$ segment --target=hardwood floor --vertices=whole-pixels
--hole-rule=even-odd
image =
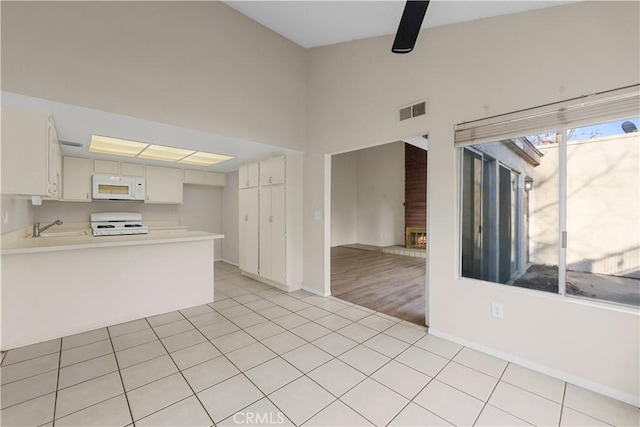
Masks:
[[[425,325],[425,299],[426,265],[425,259],[390,254],[342,247],[333,247],[331,251],[331,292],[333,296],[393,316],[421,325]]]

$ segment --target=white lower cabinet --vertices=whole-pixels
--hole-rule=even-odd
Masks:
[[[239,248],[239,263],[241,268],[245,271],[255,275],[259,274],[259,189],[257,187],[242,189],[239,192],[239,238],[240,242],[246,242],[246,244],[241,244]]]

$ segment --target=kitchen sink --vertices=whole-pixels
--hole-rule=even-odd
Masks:
[[[85,236],[87,235],[87,231],[83,230],[72,230],[68,231],[55,231],[51,232],[47,231],[42,233],[39,238],[56,237],[78,237]]]

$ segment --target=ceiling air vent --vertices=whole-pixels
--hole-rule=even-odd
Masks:
[[[399,120],[401,121],[420,116],[425,115],[427,111],[426,101],[422,101],[415,104],[402,107],[399,110]]]

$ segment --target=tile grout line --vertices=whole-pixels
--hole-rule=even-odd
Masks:
[[[109,355],[107,354],[103,354],[105,355],[102,355],[92,358],[79,362],[66,366],[66,367],[73,366],[77,364],[82,363],[102,357],[107,356]],[[126,334],[117,335],[119,336],[123,336],[138,332],[141,332],[146,330],[149,329],[153,330],[154,334],[159,338],[155,332],[154,328],[152,327],[148,328],[145,328],[138,331],[134,331]],[[82,381],[79,383],[69,386],[69,387],[86,382],[92,380],[96,378],[99,378],[114,372],[110,372],[88,380]],[[133,348],[138,347],[142,345],[148,344],[154,341],[150,341],[148,342],[142,343],[137,345],[120,350],[121,351],[127,350]],[[305,325],[312,322],[315,323],[317,322],[311,320],[307,318],[304,319],[308,322],[306,322],[301,325],[296,326],[296,327]],[[302,344],[299,346],[289,350],[285,353],[282,354],[285,354],[305,345],[307,344]],[[298,336],[300,338],[305,341],[309,344],[311,344],[317,347],[316,345],[309,341],[303,338]],[[105,340],[101,340],[90,343],[84,344],[83,346],[86,345],[94,344],[97,342],[102,341],[106,341],[106,338]],[[274,354],[278,355],[275,357],[280,357],[288,363],[290,363],[280,355],[276,353]],[[331,355],[332,357],[332,359],[330,359],[326,362],[324,363],[327,363],[334,359],[338,357]],[[185,316],[180,311],[180,316],[181,314],[183,317],[183,319],[180,319],[176,321],[183,320],[187,317]],[[188,331],[183,331],[176,334],[170,335],[172,336],[177,335],[181,333],[190,332]],[[192,324],[197,331],[201,334],[203,333],[199,331],[199,328],[195,327],[196,326]],[[161,326],[167,324],[172,323],[174,322],[168,322],[164,324],[156,325],[157,326]],[[118,353],[114,351],[113,343],[111,341],[112,347],[112,348],[113,353]],[[142,361],[144,362],[140,362],[133,365],[130,366],[133,366],[138,365],[138,364],[146,362],[147,361]],[[307,308],[317,307],[317,305],[309,304],[312,306]],[[349,319],[346,319],[353,323],[355,323],[358,321],[353,321]],[[271,321],[272,320],[268,319],[263,322],[260,323],[266,323],[267,321]],[[286,330],[285,328],[285,330],[280,333],[280,334],[283,332],[290,332],[290,330]],[[69,349],[68,350],[75,348],[83,347],[81,346],[77,346]],[[104,327],[107,329],[109,336],[110,336],[110,332],[108,329],[108,327]],[[238,350],[242,348],[247,347],[245,346],[242,347],[232,351],[234,351]],[[246,328],[241,328],[237,325],[236,326],[240,328],[240,329],[238,330],[243,330]],[[141,318],[143,319],[137,319],[133,320],[133,321],[145,319],[146,318]],[[237,304],[239,305],[243,305],[245,304],[239,303]],[[32,360],[36,358],[30,358],[32,359],[26,359],[28,360]],[[46,355],[42,355],[44,356],[37,356],[39,357],[48,356]],[[187,318],[191,324],[190,318]],[[256,342],[261,342],[260,340],[256,340]],[[320,364],[318,367],[314,368],[315,369],[316,369],[321,366]],[[212,309],[213,312],[217,311],[214,309]],[[356,345],[360,345],[363,343],[359,343]],[[221,352],[221,356],[225,354]],[[161,342],[162,345],[162,343],[160,339],[157,340]],[[156,358],[161,357],[162,357],[162,355],[157,357]],[[120,371],[119,366],[118,367],[118,371]],[[32,400],[34,399],[29,399],[26,401]],[[148,359],[150,360],[155,359],[155,358],[151,358],[153,359]],[[262,363],[264,363],[269,362],[267,361],[266,361]],[[262,364],[261,362],[261,364],[257,365],[256,366],[256,367]],[[370,314],[372,315],[376,314],[374,313]],[[148,323],[150,327],[150,325],[147,320],[147,324]],[[170,336],[168,336],[164,338],[168,338]],[[184,348],[187,348],[191,346],[188,346]],[[102,403],[103,401],[99,402],[97,403]],[[80,410],[87,409],[85,408],[84,408]],[[74,413],[77,412],[79,411],[74,411]],[[261,297],[261,298],[266,300],[266,299]],[[321,349],[319,349],[322,351],[325,351]],[[340,354],[342,354],[346,352],[346,351],[342,353]],[[55,353],[50,353],[49,355]],[[88,406],[93,406],[96,404]],[[198,317],[196,316],[191,316],[194,317]],[[210,304],[206,304],[204,305],[208,305]],[[368,317],[370,316],[367,316],[364,318]],[[208,326],[210,325],[206,325],[204,326]],[[206,336],[204,337],[208,339]],[[317,339],[321,338],[323,337],[320,337]],[[303,373],[303,375],[307,375],[305,374]],[[381,333],[380,331],[378,334]],[[272,359],[269,360],[273,360],[273,357]],[[231,321],[230,318],[229,321]],[[112,337],[108,338],[110,339]],[[214,344],[212,343],[211,343],[212,345]],[[323,362],[322,366],[324,364]],[[177,310],[178,311],[179,313],[179,310]],[[205,314],[207,313],[202,313]],[[285,316],[280,316],[283,317]],[[325,317],[327,316],[322,316]],[[316,319],[317,320],[320,318]],[[236,332],[238,331],[233,331]],[[229,334],[224,334],[227,335]],[[193,344],[196,345],[198,344]],[[20,362],[15,362],[18,363]],[[50,372],[52,371],[47,371]],[[162,377],[165,378],[167,377]],[[156,381],[151,381],[154,382]],[[108,400],[110,399],[105,399]],[[23,403],[25,402],[20,402]],[[273,321],[272,323],[274,323]],[[233,324],[235,325],[235,323]],[[253,326],[255,326],[254,324]],[[320,326],[322,326],[321,324]],[[364,326],[363,324],[362,326]],[[333,332],[335,332],[334,330]],[[231,333],[233,333],[232,331]],[[277,333],[276,335],[278,335]],[[328,335],[327,333],[326,335]],[[217,336],[216,338],[218,338]],[[250,343],[249,345],[251,345]],[[181,348],[180,350],[182,350]],[[177,351],[179,351],[178,349]],[[167,354],[169,354],[168,352]],[[209,360],[211,360],[210,358]],[[203,361],[202,363],[204,363]],[[243,372],[242,370],[241,372]],[[150,384],[149,382],[148,384]],[[66,388],[68,388],[67,386]],[[139,388],[138,386],[137,388]],[[223,316],[224,318],[224,315]],[[215,345],[214,346],[215,348]]]
[[[493,394],[497,388],[500,383],[500,382],[510,363],[508,361],[501,373],[501,374],[488,397],[487,398],[478,414],[474,420],[472,424],[473,425],[475,425],[482,414]],[[508,413],[513,416],[517,418],[520,418],[506,411],[503,412]]]
[[[287,363],[291,365],[297,370],[302,373],[302,376],[295,379],[283,385],[277,389],[268,394],[270,395],[290,384],[298,379],[305,376],[310,380],[315,383],[333,397],[333,394],[317,383],[311,378],[307,376],[307,374],[301,371],[282,356],[285,354],[295,350],[307,344],[309,344],[313,345],[313,344],[307,340],[291,332],[290,331],[290,329],[286,329],[278,334],[272,335],[275,336],[285,333],[283,332],[289,332],[306,342],[306,343],[289,350],[283,354],[279,354],[274,351],[261,342],[261,340],[256,340],[256,342],[262,344],[264,346],[270,350],[276,355],[275,357],[270,359],[250,368],[251,369],[255,368],[277,358],[281,358],[282,359]],[[220,352],[240,373],[244,375],[247,380],[253,384],[256,389],[260,391],[268,401],[272,403],[282,414],[286,416],[290,419],[290,417],[288,416],[282,411],[280,409],[269,397],[269,396],[262,391],[245,373],[245,371],[241,370],[227,357],[225,353],[221,352]],[[297,325],[296,327],[305,325],[309,323],[314,322],[306,317],[304,318],[309,321],[304,323],[301,325]],[[230,322],[234,324],[235,326],[240,327],[240,330],[244,331],[245,328],[242,328],[231,320],[230,318],[227,318]],[[234,299],[234,301],[238,302],[238,304],[252,311],[256,312],[250,308],[245,306],[244,304],[239,302]],[[229,352],[230,353],[234,351],[239,350],[255,343],[255,342],[253,343],[252,343]],[[207,389],[228,380],[229,378],[222,381],[207,388]],[[213,344],[212,340],[209,340],[212,345],[219,351],[220,351],[215,344]],[[332,358],[326,361],[325,363],[327,363],[334,359],[336,359],[331,354]],[[266,323],[266,321],[270,321],[274,323],[272,319],[264,318],[268,319],[264,322],[260,322],[262,323]],[[321,411],[325,409],[323,408],[317,412],[312,415],[312,417],[316,415],[316,414]],[[337,398],[333,400],[332,401],[328,406],[337,400]],[[255,403],[255,402],[250,403],[247,407]],[[315,368],[313,369],[317,369],[318,367],[323,365],[324,363]],[[270,301],[265,298],[262,297],[260,298]],[[277,306],[280,306],[276,303],[273,303]],[[225,317],[227,317],[223,315],[225,314],[219,313]],[[283,317],[288,315],[289,314],[282,316],[279,317]],[[268,337],[264,339],[267,339],[272,337]],[[316,305],[312,305],[313,308]],[[324,350],[320,349],[320,350],[324,352]],[[279,325],[277,325],[281,327],[283,326]],[[306,308],[310,308],[312,307],[308,307]],[[261,314],[259,313],[255,312],[258,314]],[[206,336],[204,337],[208,339]],[[253,336],[251,337],[255,339]],[[236,376],[238,375],[234,375],[234,377]],[[294,312],[291,313],[295,314]],[[320,336],[318,339],[321,338]],[[314,345],[316,348],[317,346]],[[203,389],[201,392],[204,391]],[[300,316],[303,317],[305,316]],[[257,399],[260,400],[262,399]]]
[[[35,359],[42,357],[49,356],[56,353],[61,350],[57,350],[59,351],[53,351],[48,353],[25,359],[14,362],[4,365],[2,365],[2,368],[8,367],[16,364],[34,360]],[[7,355],[10,351],[11,351],[19,349],[24,347],[17,347],[17,348],[5,351],[5,360]],[[61,340],[63,338],[56,338],[54,339],[59,339]]]
[[[453,359],[464,347],[458,350],[455,355],[452,356],[435,375],[431,376],[408,365],[396,359],[398,356],[407,351],[412,347],[414,347],[415,342],[417,342],[423,338],[417,340],[406,349],[395,357],[393,360],[411,369],[413,369],[431,378],[424,386],[419,389],[412,399],[409,399],[409,402],[396,414],[392,420],[394,419],[412,402],[421,408],[437,416],[437,417],[446,421],[455,426],[455,423],[446,420],[443,416],[436,414],[413,400],[427,387],[427,386],[433,382],[436,378],[453,360]],[[464,393],[463,391],[456,388],[452,386],[449,386],[459,391]],[[421,349],[419,346],[415,348]],[[442,357],[442,356],[435,354],[438,356]],[[423,349],[421,350],[428,351]]]
[[[158,338],[158,339],[183,379],[204,410],[207,415],[211,421],[215,426],[215,423],[209,412],[200,399],[193,388],[184,375],[182,371],[173,358],[163,342],[160,339],[155,330],[151,328]],[[174,402],[166,407],[159,409],[156,413],[171,406],[179,402]],[[186,316],[180,312],[180,313],[191,325],[195,327],[189,320]],[[198,331],[206,340],[206,337],[198,330]],[[133,420],[133,415],[132,418],[134,425],[137,420]],[[150,416],[152,414],[149,414],[142,418]],[[148,319],[145,319],[150,326]],[[175,374],[171,374],[167,376],[174,375]],[[190,395],[186,398],[191,397]]]
[[[266,398],[275,406],[280,410],[267,396],[245,373],[243,370],[239,369],[237,365],[231,360],[227,357],[227,355],[223,352],[207,337],[203,334],[203,335],[212,346],[221,353],[222,356],[226,358],[226,359],[233,367],[239,371],[239,373],[219,382],[208,387],[204,389],[199,392],[200,393],[226,381],[239,375],[243,375],[245,379],[251,383],[251,384],[264,396],[252,402],[248,405],[241,409],[241,410],[249,406],[262,399],[262,398]],[[214,418],[210,416],[211,420],[213,421],[215,426],[216,422],[212,419]],[[265,363],[275,358],[272,358],[262,363]],[[225,417],[224,419],[220,420],[220,422],[227,418],[229,417]],[[185,382],[186,380],[188,384],[188,382],[185,377]],[[187,319],[190,323],[191,323],[189,319]],[[244,347],[240,347],[242,348],[246,347],[245,345]],[[203,407],[204,409],[204,405],[202,405]],[[285,413],[281,411],[283,414]],[[189,386],[191,387],[190,383]],[[260,341],[255,341],[258,342]],[[205,410],[206,412],[206,407]],[[235,411],[234,414],[236,413]]]
[[[503,379],[501,379],[502,382],[511,386],[518,389],[533,395],[536,397],[540,398],[557,405],[563,406],[563,404],[564,403],[555,401],[547,397],[541,395],[532,390],[527,389]],[[563,381],[565,384],[564,388],[566,388],[566,382]],[[564,399],[564,390],[563,392],[563,401]],[[510,361],[509,364],[513,364]],[[533,372],[540,373],[536,371],[535,371]],[[519,365],[515,364],[517,365],[515,366],[521,366]],[[462,365],[465,366],[467,365]],[[545,374],[540,374],[543,375]]]
[[[339,396],[343,396],[351,390],[356,387],[363,382],[368,378],[384,387],[394,393],[405,399],[406,398],[394,390],[379,382],[370,376],[374,374],[374,373],[381,369],[393,360],[396,359],[381,353],[374,349],[364,345],[364,343],[374,338],[390,328],[400,323],[399,321],[381,331],[369,327],[361,323],[359,323],[360,321],[376,314],[375,310],[373,313],[368,313],[369,315],[364,317],[357,320],[353,320],[348,318],[344,318],[351,322],[350,325],[344,326],[345,327],[349,326],[355,323],[357,323],[361,326],[368,328],[376,332],[376,334],[364,341],[360,342],[351,339],[351,338],[339,333],[338,330],[342,328],[340,328],[337,330],[332,330],[331,328],[327,328],[330,332],[320,337],[319,337],[312,341],[309,341],[304,338],[299,336],[291,331],[290,329],[286,329],[282,332],[290,332],[302,339],[313,346],[326,353],[324,350],[317,346],[313,341],[321,338],[334,332],[352,341],[356,342],[356,346],[344,351],[337,356],[332,355],[334,354],[327,353],[333,357],[325,362],[315,367],[307,373],[302,372],[303,376],[308,378],[311,381],[317,385],[328,393],[333,397],[335,397],[334,394],[327,390],[320,384],[318,383],[312,378],[308,374],[314,371],[336,359],[345,364],[351,368],[363,374],[364,374],[364,378],[360,381],[353,385],[353,386]],[[341,360],[339,356],[360,345],[362,345],[367,348],[383,356],[388,358],[388,360],[370,375],[365,374],[356,368]],[[312,418],[332,404],[339,400],[343,404],[351,409],[356,413],[361,416],[365,419],[371,422],[367,417],[360,413],[356,410],[352,408],[338,397],[333,399],[330,403],[319,410],[312,415],[301,424],[308,422]],[[316,322],[316,320],[327,316],[322,316],[313,320],[306,318],[310,322],[307,322],[302,325],[298,325],[297,327],[305,325],[311,322],[326,328],[326,327]],[[290,364],[283,356],[283,355],[295,350],[307,344],[302,345],[290,350],[282,355],[277,355],[280,357],[286,362]],[[271,392],[270,394],[272,394],[289,384],[302,377],[299,377]],[[396,357],[414,345],[408,342],[408,347],[397,355]],[[331,315],[332,313],[341,317],[338,313],[327,310]],[[324,308],[320,307],[316,304],[312,304],[313,307],[316,307],[324,310]],[[408,404],[413,400],[408,399]],[[385,334],[386,337],[390,335]],[[344,308],[350,308],[351,306]],[[405,343],[405,341],[399,340]],[[408,367],[412,370],[413,368]],[[262,363],[267,363],[267,361]],[[400,412],[403,410],[401,408]],[[243,305],[245,304],[239,303]],[[416,342],[420,339],[420,337]],[[256,367],[252,367],[252,369]]]
[[[54,405],[52,417],[53,417],[52,422],[52,426],[55,426],[57,403],[58,392],[58,388],[60,377],[60,369],[62,353],[62,338],[60,338],[59,358],[58,363],[57,377],[56,382],[56,386],[54,400]]]
[[[131,407],[124,383],[118,360],[111,336],[110,332],[107,327],[107,330],[113,353],[113,356],[115,360],[117,369],[118,375],[121,381],[122,388],[125,398],[131,419],[131,422],[134,423],[134,418],[133,416]]]
[[[57,369],[61,369],[60,368],[59,366],[48,370],[47,371],[39,372],[35,374],[31,375],[15,380],[5,383],[0,385],[4,386],[18,382],[24,380],[30,379],[43,374],[49,373]],[[55,353],[51,353],[51,354],[45,356],[50,356],[54,354]],[[59,360],[58,363],[60,362]]]
[[[567,386],[567,382],[565,381],[564,383],[562,400],[560,406],[560,412],[558,422],[558,426],[562,422],[562,418],[564,409],[564,403],[566,395]]]

